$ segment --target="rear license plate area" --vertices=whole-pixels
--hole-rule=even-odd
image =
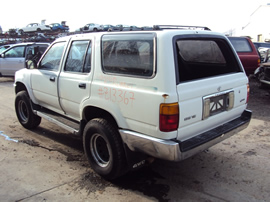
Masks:
[[[225,91],[227,92],[223,92],[210,95],[203,97],[203,119],[205,119],[211,116],[221,113],[221,112],[231,110],[229,109],[233,108],[234,100],[234,92],[232,91]]]

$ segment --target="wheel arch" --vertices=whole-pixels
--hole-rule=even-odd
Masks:
[[[109,112],[105,110],[98,107],[92,106],[88,106],[84,108],[82,116],[83,120],[87,121],[86,122],[86,123],[91,120],[95,118],[103,118],[110,122],[118,129],[119,126],[114,116]]]
[[[16,94],[19,93],[19,92],[24,90],[28,93],[27,87],[21,82],[16,82],[15,88],[15,92]]]
[[[15,94],[17,94],[22,91],[25,90],[28,94],[28,95],[33,103],[35,104],[39,104],[38,103],[37,101],[33,95],[33,94],[29,86],[24,83],[20,81],[17,81],[15,84]]]

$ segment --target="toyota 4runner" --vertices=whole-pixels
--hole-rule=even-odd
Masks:
[[[82,137],[85,153],[93,170],[107,179],[113,179],[122,175],[131,170],[142,166],[154,158],[158,158],[176,162],[187,158],[212,146],[238,132],[247,126],[251,118],[251,112],[246,110],[249,94],[249,87],[248,80],[237,54],[229,41],[224,35],[199,27],[169,27],[155,26],[154,30],[144,31],[94,33],[69,36],[57,39],[45,52],[38,63],[28,61],[28,68],[16,72],[15,81],[15,90],[16,94],[15,105],[16,113],[19,121],[24,128],[31,129],[37,127],[44,118],[66,129],[75,135]]]

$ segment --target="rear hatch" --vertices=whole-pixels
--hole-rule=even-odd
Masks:
[[[177,140],[184,141],[205,132],[224,124],[240,116],[246,107],[248,98],[247,93],[249,89],[248,84],[248,80],[243,70],[240,62],[230,44],[224,36],[220,35],[202,35],[199,34],[190,36],[180,36],[174,37],[174,42],[175,60],[177,76],[177,90],[179,102],[179,122],[178,135]]]

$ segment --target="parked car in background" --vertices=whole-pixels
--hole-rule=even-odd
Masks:
[[[127,26],[129,27],[125,27],[124,26],[123,31],[138,31],[142,30],[142,28],[135,26]]]
[[[263,63],[267,62],[269,54],[268,55],[269,49],[270,48],[263,47],[259,47],[258,49],[258,53],[260,57],[261,63]]]
[[[54,41],[55,39],[55,37],[53,36],[48,36],[43,34],[45,33],[37,33],[36,35],[31,37],[27,39],[27,42],[45,42],[50,43]]]
[[[99,31],[103,31],[104,27],[103,29],[103,25],[92,23],[88,23],[90,24],[86,24],[84,27],[80,28],[80,31],[87,32],[92,32],[92,31],[94,32]]]
[[[260,42],[253,42],[254,45],[256,49],[258,49],[262,47],[266,48],[270,48],[270,43]]]
[[[254,45],[250,39],[246,37],[228,37],[230,41],[235,49],[241,61],[247,75],[254,74],[254,71],[259,67],[260,63],[260,58],[258,53]]]
[[[33,52],[35,51],[33,50],[38,49],[39,54],[43,54],[43,53],[47,48],[49,45],[49,43],[22,43],[18,44],[15,44],[4,51],[0,54],[0,77],[3,76],[14,76],[16,71],[17,71],[24,68],[25,66],[26,57],[26,53],[32,53],[32,55],[37,54]]]
[[[115,30],[123,31],[125,29],[131,27],[128,25],[119,24],[115,26]]]
[[[51,31],[51,27],[49,25],[45,25],[45,21],[41,21],[43,22],[41,24],[37,23],[31,23],[27,25],[28,26],[19,29],[19,33],[22,34],[30,32],[36,32]]]
[[[2,32],[2,28],[0,24],[0,34],[2,34],[3,30]]]
[[[4,51],[11,47],[13,45],[11,44],[6,44],[8,45],[4,45],[0,46],[0,54]]]
[[[51,27],[52,31],[65,32],[69,30],[69,26],[66,25],[64,20],[63,22],[62,20],[61,24],[59,23],[51,23],[49,26]]]
[[[112,31],[117,29],[115,26],[108,24],[104,25],[103,26],[103,31]]]
[[[270,48],[259,48],[260,52],[261,50],[261,54],[263,57],[263,62],[259,65],[261,66],[257,68],[254,73],[256,80],[257,78],[258,86],[261,88],[268,86],[270,87]]]
[[[270,43],[260,42],[253,42],[254,45],[257,50],[261,60],[261,63],[263,63],[265,59],[264,55],[264,51],[265,51],[270,48]]]

